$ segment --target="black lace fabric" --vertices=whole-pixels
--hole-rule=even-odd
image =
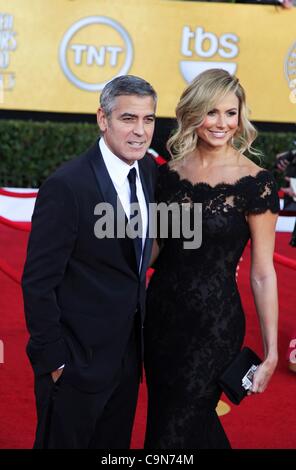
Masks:
[[[242,345],[245,332],[245,319],[235,277],[237,264],[250,237],[250,232],[246,216],[250,214],[261,214],[269,210],[275,214],[280,210],[275,180],[268,171],[262,170],[255,176],[245,176],[233,183],[220,183],[214,186],[204,183],[193,184],[185,179],[180,179],[177,172],[164,165],[160,169],[156,198],[158,202],[185,204],[192,209],[194,203],[202,203],[202,245],[195,249],[184,249],[184,239],[170,236],[173,227],[169,226],[169,237],[160,240],[162,249],[155,265],[155,272],[148,287],[145,329],[145,366],[148,390],[148,413],[145,445],[146,449],[176,449],[229,448],[230,444],[217,416],[215,409],[221,394],[217,381],[222,372],[238,353]]]

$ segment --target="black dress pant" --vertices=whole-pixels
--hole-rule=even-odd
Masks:
[[[118,378],[113,387],[98,393],[90,393],[82,392],[63,380],[63,374],[55,384],[50,374],[35,378],[35,390],[38,421],[34,448],[39,449],[129,449],[137,400],[140,374],[139,362],[139,354],[135,328],[134,327],[122,363],[122,367]]]

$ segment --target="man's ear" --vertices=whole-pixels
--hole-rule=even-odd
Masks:
[[[107,128],[107,117],[103,109],[102,108],[98,108],[97,113],[97,122],[99,127],[101,131],[101,132],[105,132],[105,131]]]

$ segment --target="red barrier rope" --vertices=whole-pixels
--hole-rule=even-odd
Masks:
[[[12,221],[1,216],[0,217],[0,223],[14,229],[23,231],[28,232],[32,231],[31,230],[31,222],[20,222]]]
[[[22,193],[11,191],[6,190],[2,188],[0,188],[0,195],[11,197],[20,198],[36,198],[38,191],[34,192]]]
[[[31,222],[15,222],[0,216],[0,223],[14,229],[23,231],[30,232],[31,228]],[[21,280],[21,276],[3,260],[0,259],[0,270],[14,281],[20,285]],[[285,256],[279,254],[275,252],[274,255],[274,261],[279,264],[296,271],[296,261]],[[37,193],[15,193],[8,191],[4,190],[0,188],[0,194],[15,197],[36,197]],[[291,216],[293,211],[286,211],[282,210],[284,211],[280,211],[280,215],[286,215]],[[147,273],[147,281],[151,276],[153,271],[150,269]],[[250,248],[250,241],[247,246]],[[296,212],[293,212],[293,215],[296,215]],[[159,162],[160,164],[163,162]]]
[[[286,267],[296,270],[296,260],[294,260],[285,256],[279,254],[275,252],[274,255],[274,261]]]
[[[160,165],[162,165],[168,162],[162,157],[158,155],[158,156],[155,157],[156,162]]]
[[[1,271],[14,281],[19,284],[21,283],[21,275],[7,264],[4,260],[0,259],[0,271]],[[282,265],[291,269],[296,270],[296,261],[281,255],[277,253],[274,253],[274,261]],[[146,275],[147,285],[148,285],[150,279],[155,269],[149,268]],[[250,245],[248,242],[248,246],[250,249]]]
[[[283,209],[279,211],[279,216],[295,217],[296,215],[296,211],[292,211]]]
[[[0,216],[0,223],[14,229],[23,231],[28,232],[30,232],[31,228],[31,222],[15,222]],[[279,254],[275,252],[274,255],[274,261],[286,267],[296,270],[296,260],[291,259],[285,256]],[[248,243],[248,247],[250,248],[250,243]]]

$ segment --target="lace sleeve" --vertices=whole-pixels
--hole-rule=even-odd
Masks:
[[[261,214],[269,210],[273,213],[278,213],[280,208],[276,182],[273,176],[270,172],[266,170],[261,170],[256,176],[248,188],[248,195],[247,214]]]

